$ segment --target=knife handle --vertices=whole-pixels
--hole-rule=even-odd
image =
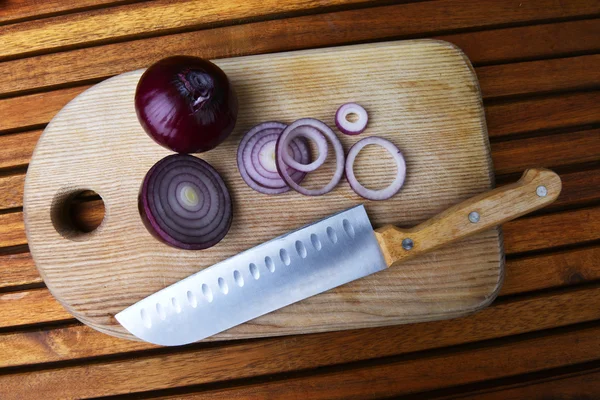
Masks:
[[[519,181],[500,187],[467,200],[452,207],[432,218],[411,229],[402,229],[392,225],[387,225],[376,230],[376,236],[382,251],[388,267],[399,262],[496,226],[514,219],[552,203],[559,196],[562,186],[560,177],[552,171],[541,168],[527,169]]]

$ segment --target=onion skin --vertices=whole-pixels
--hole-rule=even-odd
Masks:
[[[235,126],[238,110],[237,96],[226,74],[217,66],[209,61],[197,57],[181,56],[174,56],[159,61],[148,68],[139,80],[135,95],[135,108],[139,122],[148,135],[159,144],[178,153],[196,153],[211,150],[227,138]]]

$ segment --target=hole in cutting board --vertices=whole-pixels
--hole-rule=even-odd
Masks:
[[[92,232],[96,230],[101,224],[104,219],[105,213],[105,207],[104,202],[100,196],[93,190],[79,190],[66,193],[59,193],[55,198],[51,210],[51,217],[55,228],[59,234],[68,239],[76,241],[86,240]]]

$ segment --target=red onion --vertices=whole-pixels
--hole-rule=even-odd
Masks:
[[[237,97],[226,74],[218,67],[211,62],[196,57],[176,56],[161,60],[148,68],[139,80],[135,95],[135,108],[140,123],[149,136],[161,145],[179,153],[192,153],[208,151],[222,142],[231,132],[235,126],[238,109]]]
[[[223,180],[214,168],[206,162],[193,156],[176,154],[165,157],[155,164],[146,175],[142,184],[139,197],[139,207],[143,222],[152,234],[167,244],[178,248],[196,250],[209,248],[221,241],[230,228],[233,213],[230,195]]]
[[[340,180],[344,172],[344,152],[341,143],[333,131],[324,123],[318,120],[311,118],[304,118],[296,121],[287,127],[282,133],[277,141],[276,152],[276,160],[278,170],[281,176],[289,186],[298,192],[305,195],[314,196],[325,194],[332,190]],[[322,134],[329,139],[333,147],[336,158],[336,168],[332,178],[328,184],[319,189],[309,189],[301,187],[298,183],[293,180],[288,172],[287,166],[283,159],[286,150],[291,136],[296,128],[305,126],[315,128]]]
[[[254,127],[245,134],[238,148],[237,157],[238,168],[243,180],[253,189],[263,194],[277,194],[289,191],[289,187],[280,175],[275,164],[275,145],[280,134],[285,129],[286,125],[278,122],[265,122]],[[292,158],[306,164],[310,159],[309,149],[305,141],[298,139],[289,143],[288,150],[292,152]],[[305,177],[305,173],[287,167],[288,173],[295,182],[300,182]]]
[[[304,164],[297,162],[289,152],[283,152],[282,157],[285,164],[298,171],[309,172],[313,171],[323,165],[326,160],[328,153],[328,145],[326,140],[319,130],[310,126],[297,126],[288,136],[287,143],[293,144],[296,137],[300,136],[314,141],[317,146],[318,154],[318,158],[314,161],[308,164]]]
[[[340,106],[335,115],[335,121],[336,125],[341,132],[348,135],[358,135],[364,131],[368,122],[368,115],[365,109],[357,103],[347,103],[341,106]],[[350,121],[346,118],[351,114],[357,115],[357,121],[353,122]]]
[[[382,200],[389,199],[399,191],[403,185],[406,174],[406,166],[404,158],[400,151],[394,144],[387,140],[380,137],[370,137],[362,139],[353,145],[347,155],[345,169],[347,179],[351,187],[356,193],[364,198],[371,200]],[[371,144],[378,145],[386,149],[395,160],[397,167],[397,173],[393,182],[387,188],[380,190],[375,190],[367,189],[359,183],[354,173],[353,169],[354,162],[359,152],[366,146]]]

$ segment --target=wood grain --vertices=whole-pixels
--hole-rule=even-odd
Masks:
[[[37,324],[45,322],[55,322],[63,320],[71,320],[72,316],[52,297],[48,290],[44,289],[33,289],[15,292],[0,294],[0,314],[2,317],[0,320],[0,328],[12,327],[12,328],[24,325]]]
[[[459,398],[463,400],[514,400],[529,399],[533,400],[554,399],[594,399],[600,397],[600,369],[594,368],[595,369],[564,375],[553,375],[545,378],[516,383],[515,384],[492,388],[467,394],[463,393],[458,396],[442,397],[435,397],[435,399],[442,399]]]
[[[301,392],[303,397],[314,399],[373,399],[438,389],[452,385],[459,385],[506,377],[518,374],[529,373],[560,366],[595,360],[600,354],[600,347],[597,339],[600,329],[591,328],[535,338],[514,341],[493,346],[476,347],[459,352],[450,351],[416,359],[401,359],[397,361],[353,369],[258,383],[242,386],[204,391],[186,396],[166,396],[161,399],[230,399],[234,398],[255,399],[296,399]],[[560,346],[566,343],[578,343],[567,352]]]
[[[556,91],[600,88],[600,54],[595,55],[516,63],[496,66],[483,66],[476,69],[478,78],[482,84],[482,93],[485,98],[512,96],[534,93],[542,93]]]
[[[280,2],[272,0],[252,0],[241,3],[212,0],[197,1],[191,0],[176,2],[164,0],[151,1],[74,14],[58,16],[41,21],[32,21],[6,27],[2,29],[3,45],[0,51],[0,60],[12,57],[21,57],[42,51],[47,52],[70,48],[79,45],[90,45],[103,42],[130,39],[137,35],[144,36],[163,34],[184,29],[207,27],[211,24],[232,22],[240,19],[262,17],[298,11],[304,12],[330,6],[361,2],[361,0],[342,1],[338,0],[299,0],[292,2]],[[584,6],[584,10],[575,12],[595,12],[595,7]]]
[[[3,177],[0,177],[0,209],[22,207],[23,195],[24,177],[23,173],[18,175],[11,175]]]
[[[600,129],[582,131],[516,140],[492,143],[492,157],[497,175],[521,172],[526,169],[541,166],[556,167],[582,163],[600,161]]]
[[[600,206],[582,209],[521,219],[505,225],[503,229],[505,239],[504,243],[506,252],[517,253],[527,251],[540,250],[553,247],[593,241],[600,239]]]
[[[12,168],[20,166],[24,166],[28,164],[36,144],[43,130],[36,130],[17,134],[3,135],[0,136],[0,168]]]
[[[25,233],[25,229],[23,221],[23,216],[21,212],[13,212],[15,213],[0,214],[0,241],[3,247],[17,246],[27,244],[27,239]]]
[[[293,338],[269,339],[169,354],[156,355],[0,376],[0,384],[12,398],[18,398],[26,390],[33,391],[43,397],[77,398],[118,394],[200,384],[252,377],[338,364],[363,357],[368,359],[382,354],[401,353],[403,348],[418,349],[425,340],[433,347],[446,344],[448,335],[485,337],[487,329],[496,329],[488,324],[474,325],[468,323],[480,317],[479,313],[454,326],[457,331],[440,329],[457,320],[350,332],[350,336],[334,334],[305,335]],[[600,356],[600,348],[597,340],[600,329],[594,327],[550,335],[535,335],[502,343],[486,344],[440,353],[428,353],[393,359],[365,366],[327,371],[319,370],[320,374],[268,382],[216,392],[222,398],[262,398],[293,397],[299,393],[308,398],[330,398],[335,395],[339,398],[363,398],[367,395],[400,394],[442,387],[453,383],[460,384],[496,378],[593,360]],[[509,330],[513,325],[513,321],[498,314],[494,320]],[[419,327],[426,329],[420,336],[402,335],[404,330]],[[578,343],[567,351],[563,348],[564,343]],[[551,318],[561,311],[555,313],[537,312]],[[582,307],[578,314],[589,312],[590,307]],[[340,347],[351,346],[352,351],[339,351]],[[532,321],[519,320],[519,324],[531,325]],[[437,334],[442,339],[438,343],[432,342]],[[428,331],[426,327],[436,327],[435,331]],[[569,307],[568,301],[559,305]],[[572,315],[566,313],[565,317],[571,319]],[[510,314],[519,318],[520,313]]]
[[[33,2],[29,0],[4,0],[1,5],[0,12],[0,25],[10,23],[18,22],[29,19],[37,19],[59,14],[69,13],[87,10],[91,8],[105,7],[134,2],[131,0],[81,0],[74,2],[67,0],[49,0]]]
[[[0,63],[0,93],[6,95],[101,79],[147,66],[166,56],[182,54],[193,55],[211,59],[327,46],[402,37],[425,36],[429,32],[469,29],[485,24],[518,22],[520,15],[516,10],[504,8],[502,2],[471,2],[470,13],[459,19],[447,19],[437,13],[454,13],[453,5],[440,10],[438,0],[416,3],[340,12],[231,26],[81,49],[14,60]],[[474,64],[565,55],[600,50],[600,30],[598,20],[585,20],[544,25],[520,27],[442,36],[437,38],[454,43],[463,49]],[[552,7],[553,0],[539,3],[540,7]],[[370,27],[370,29],[356,29],[357,25]],[[492,14],[496,16],[495,20],[487,18]],[[413,7],[409,13],[407,6]]]
[[[409,41],[234,59],[219,61],[239,92],[241,108],[235,132],[220,147],[202,156],[224,176],[236,205],[235,218],[227,240],[203,252],[200,266],[197,253],[178,250],[156,242],[140,222],[137,206],[138,184],[151,165],[169,153],[149,139],[140,128],[131,100],[140,71],[108,80],[77,98],[46,128],[27,171],[24,206],[30,249],[47,286],[78,319],[108,333],[130,337],[112,316],[134,302],[209,265],[310,222],[361,202],[349,188],[343,184],[319,200],[291,193],[268,199],[248,188],[239,177],[235,164],[230,162],[242,132],[260,121],[274,119],[290,121],[307,114],[332,124],[333,111],[339,104],[338,90],[372,110],[371,130],[380,136],[392,138],[406,153],[411,173],[401,195],[387,202],[366,203],[371,220],[376,226],[386,223],[412,224],[434,214],[456,202],[491,187],[490,159],[477,84],[463,55],[447,43],[431,41]],[[392,271],[355,282],[232,329],[219,337],[235,338],[352,328],[456,316],[479,309],[494,298],[501,279],[501,252],[496,229]],[[59,190],[71,192],[92,188],[103,197],[107,215],[99,229],[75,241],[64,238],[49,216]],[[374,184],[385,182],[385,168],[370,162],[367,176]],[[370,73],[362,79],[347,73],[348,68],[355,70],[359,65]],[[325,174],[316,174],[316,181],[330,180]],[[411,290],[383,289],[390,284]],[[339,137],[347,148],[353,138]],[[86,157],[104,147],[102,156]],[[103,147],[107,140],[120,146]],[[452,279],[447,279],[447,269],[454,271]],[[398,135],[397,127],[403,126],[404,135]],[[439,135],[437,127],[443,127],[444,135]],[[111,279],[118,272],[120,280]],[[323,302],[334,306],[323,308]]]
[[[15,286],[36,284],[43,282],[28,251],[27,253],[21,253],[0,255],[0,289]],[[3,315],[0,319],[4,319]]]
[[[600,271],[597,264],[600,257],[600,246],[566,251],[554,252],[550,254],[530,256],[507,260],[505,280],[500,294],[501,296],[559,287],[575,285],[600,279]]]
[[[593,91],[563,95],[556,95],[543,98],[523,100],[506,103],[494,104],[486,107],[486,119],[490,127],[489,132],[490,137],[496,137],[568,127],[596,124],[600,122],[600,91]],[[490,129],[493,125],[497,129]]]

